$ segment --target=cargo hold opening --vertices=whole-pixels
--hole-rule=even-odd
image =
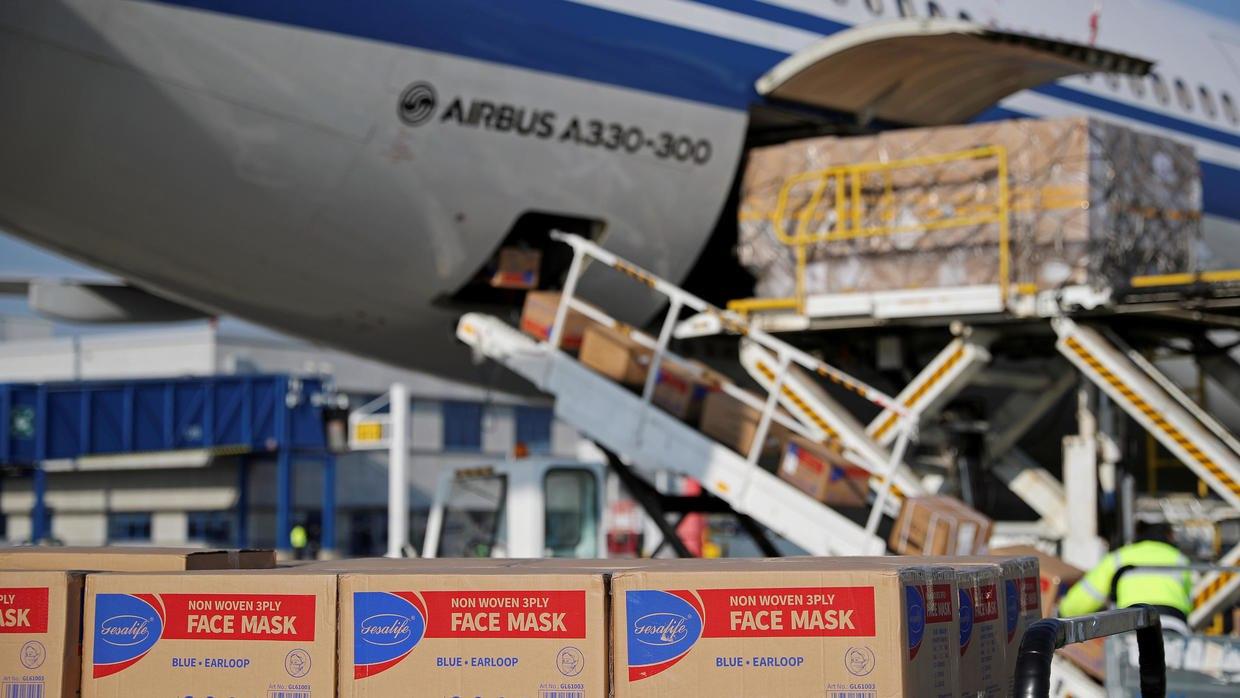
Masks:
[[[550,232],[558,230],[597,240],[604,229],[604,223],[598,220],[551,213],[530,211],[519,216],[506,236],[466,284],[451,295],[441,299],[442,305],[478,307],[519,307],[528,290],[551,290],[561,288],[572,259],[572,248],[550,239]]]

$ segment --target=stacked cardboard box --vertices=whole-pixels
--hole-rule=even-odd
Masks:
[[[520,320],[520,330],[540,340],[549,340],[562,295],[556,291],[529,291],[526,295]],[[576,351],[580,347],[585,329],[594,323],[586,316],[575,310],[570,309],[567,314],[561,340],[561,348],[567,351]]]
[[[408,565],[402,570],[349,571],[340,576],[339,696],[361,698],[407,694],[411,685],[426,695],[605,697],[608,693],[608,667],[606,615],[607,591],[605,569],[585,566],[523,565],[519,563],[507,566],[435,567]]]
[[[821,502],[836,507],[856,507],[865,505],[869,487],[870,473],[852,464],[839,452],[824,445],[811,442],[799,436],[792,436],[786,441],[778,473],[780,477]]]
[[[993,555],[1012,556],[1033,556],[1038,560],[1040,573],[1039,590],[1042,613],[1048,617],[1056,616],[1059,598],[1073,585],[1083,577],[1084,572],[1059,558],[1042,552],[1030,546],[1012,546],[992,550]]]
[[[630,329],[623,326],[615,328],[594,324],[585,328],[578,358],[583,364],[621,384],[636,390],[642,390],[648,377],[653,357],[653,351],[635,340]],[[681,362],[666,357],[660,366],[651,400],[653,404],[680,419],[696,424],[701,414],[703,401],[708,394],[718,390],[724,378],[698,361]]]
[[[70,571],[28,571],[0,571],[0,692],[6,696],[37,696],[49,698],[68,698],[78,695],[81,662],[79,641],[83,574]]]
[[[791,236],[806,221],[805,234],[824,235],[839,230],[836,184],[850,179],[825,180],[826,188],[814,196],[822,180],[801,175],[845,164],[923,159],[918,166],[862,173],[855,210],[852,188],[841,191],[846,221],[868,230],[898,230],[893,234],[864,234],[811,245],[805,283],[809,293],[837,293],[995,284],[999,281],[999,225],[995,222],[943,225],[943,221],[979,221],[1001,201],[1001,173],[996,158],[933,160],[933,156],[998,145],[1006,150],[1010,214],[1011,282],[1048,288],[1069,284],[1125,285],[1133,275],[1178,272],[1193,268],[1194,250],[1200,237],[1201,192],[1199,166],[1191,147],[1165,138],[1086,118],[1012,120],[957,126],[889,131],[873,136],[805,139],[751,151],[741,191],[739,259],[758,279],[758,296],[791,296],[794,284],[794,251],[777,240],[777,229]],[[790,181],[783,220],[774,220],[784,186]]]
[[[155,571],[94,573],[84,576],[78,572],[0,571],[0,648],[20,662],[61,672],[32,695],[76,696],[79,665],[83,696],[192,695],[249,695],[275,697],[426,695],[510,695],[576,698],[635,696],[905,695],[916,696],[1003,695],[1010,691],[1015,643],[1039,609],[1034,558],[793,558],[758,560],[361,560],[322,562],[281,569],[180,571],[194,555],[129,555]],[[18,687],[40,669],[2,667],[4,680]],[[84,653],[77,646],[79,619],[86,632]],[[100,559],[121,560],[125,554],[103,552]]]
[[[276,562],[271,550],[207,550],[176,548],[123,548],[21,547],[0,549],[0,691],[6,696],[66,697],[79,695],[82,663],[82,608],[85,571],[180,571],[196,569],[271,568]]]
[[[213,695],[306,698],[333,694],[336,676],[335,658],[337,607],[336,574],[302,567],[265,571],[246,570],[91,574],[87,579],[84,616],[85,630],[82,676],[83,698],[152,695],[168,696]]]
[[[509,289],[535,289],[538,285],[542,254],[539,250],[514,247],[505,247],[500,250],[497,267],[489,282],[493,287]]]
[[[888,560],[806,558],[797,560],[717,561],[713,564],[660,565],[617,571],[612,578],[612,618],[613,690],[615,696],[681,696],[864,695],[955,696],[950,667],[957,646],[950,632],[926,634],[931,622],[951,623],[951,588],[941,589],[930,605],[921,590],[938,583],[950,584],[953,577],[933,574],[927,566]]]
[[[761,416],[760,412],[724,392],[712,392],[704,398],[701,411],[700,428],[703,433],[715,439],[743,456],[747,456],[758,429]],[[781,446],[792,434],[788,429],[772,420],[761,450],[762,458],[778,457]],[[780,409],[781,414],[788,415]]]
[[[986,547],[994,524],[989,518],[951,497],[936,496],[906,498],[891,533],[889,547],[898,554],[911,555],[972,555],[981,553]]]
[[[700,362],[690,361],[685,365],[665,360],[660,369],[652,398],[654,404],[676,417],[694,425],[700,422],[704,402],[707,396],[718,391],[726,379]]]
[[[651,350],[637,343],[630,335],[627,328],[614,328],[593,324],[585,328],[581,341],[579,359],[585,365],[619,383],[633,387],[641,387],[645,382],[652,356]]]

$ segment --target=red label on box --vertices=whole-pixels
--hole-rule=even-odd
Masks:
[[[953,602],[954,595],[950,584],[936,584],[927,586],[918,586],[926,602],[926,623],[931,624],[954,621],[955,616],[955,610]]]
[[[875,635],[875,600],[873,587],[804,587],[806,588],[704,589],[696,591],[704,604],[703,638],[749,637],[871,637]]]
[[[1000,616],[999,606],[1000,602],[996,584],[987,584],[978,586],[975,601],[974,622],[984,622],[997,620]]]
[[[158,594],[166,612],[166,620],[161,639],[220,640],[260,640],[302,642],[313,641],[315,637],[316,595],[272,594]]]
[[[1022,579],[1022,611],[1038,610],[1041,606],[1041,599],[1039,591],[1040,586],[1038,577],[1026,577]]]
[[[46,633],[48,628],[49,589],[45,587],[24,588],[0,588],[0,633],[8,634],[19,633]]]
[[[553,590],[547,591],[422,591],[427,607],[426,638],[523,638],[580,639],[586,637],[586,595],[584,590]]]

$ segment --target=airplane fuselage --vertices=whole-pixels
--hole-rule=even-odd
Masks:
[[[360,8],[329,0],[290,3],[271,0],[10,0],[0,6],[0,95],[0,228],[116,274],[161,295],[403,365],[454,375],[470,375],[466,353],[447,349],[458,310],[443,302],[473,278],[521,216],[541,213],[599,223],[606,247],[675,281],[694,265],[725,207],[741,161],[756,79],[782,58],[834,31],[875,18],[866,1],[690,2],[682,0],[528,0],[518,3],[377,1]],[[1223,93],[1240,96],[1231,50],[1234,29],[1176,20],[1181,31],[1202,31],[1197,43],[1147,40],[1153,30],[1117,2],[1106,3],[1098,43],[1155,59],[1169,84],[1210,85],[1216,113],[1177,113],[1174,91],[1169,106],[1100,79],[1074,79],[1011,97],[984,118],[1088,113],[1184,139],[1196,145],[1203,164],[1208,235],[1225,253],[1233,250],[1240,210],[1229,194],[1240,169],[1240,132],[1218,103]],[[997,11],[990,0],[943,1],[943,10],[1009,28],[1085,40],[1089,3],[1057,2]],[[587,276],[586,296],[621,301],[633,322],[642,320],[657,304],[609,274]],[[896,16],[896,2],[887,0],[884,17]]]

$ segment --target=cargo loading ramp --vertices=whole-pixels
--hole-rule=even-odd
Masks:
[[[1233,507],[1240,507],[1240,441],[1199,406],[1151,363],[1117,337],[1101,329],[1067,318],[1058,318],[1051,323],[1058,337],[1057,348],[1085,377],[1105,393],[1187,467],[1218,496]],[[1199,581],[1194,590],[1194,609],[1189,618],[1190,625],[1198,629],[1207,624],[1215,613],[1225,608],[1240,595],[1240,575],[1227,572],[1211,572]],[[1240,546],[1236,546],[1221,557],[1218,564],[1228,566],[1240,563]]]
[[[816,500],[756,464],[772,422],[815,442],[827,440],[827,433],[805,425],[777,410],[778,389],[792,363],[847,385],[859,395],[904,417],[907,412],[893,398],[751,326],[736,314],[715,308],[677,287],[616,257],[597,245],[578,236],[555,233],[555,238],[573,247],[574,255],[555,322],[546,341],[535,340],[495,317],[477,313],[465,314],[458,323],[457,336],[481,357],[491,359],[512,370],[555,398],[556,416],[605,449],[620,455],[636,471],[650,476],[659,471],[677,472],[698,480],[706,492],[813,555],[882,555],[886,544],[874,534],[890,487],[881,487],[865,527]],[[762,414],[749,454],[739,454],[650,403],[662,362],[685,362],[667,349],[682,308],[713,314],[731,330],[775,353],[779,366],[774,390],[763,400],[727,381],[718,388]],[[558,347],[570,308],[601,324],[615,328],[620,324],[598,309],[572,296],[587,259],[612,268],[668,297],[670,306],[657,340],[633,331],[630,336],[654,352],[642,393],[634,393],[589,368]],[[902,419],[883,480],[889,483],[911,436],[911,427]]]

